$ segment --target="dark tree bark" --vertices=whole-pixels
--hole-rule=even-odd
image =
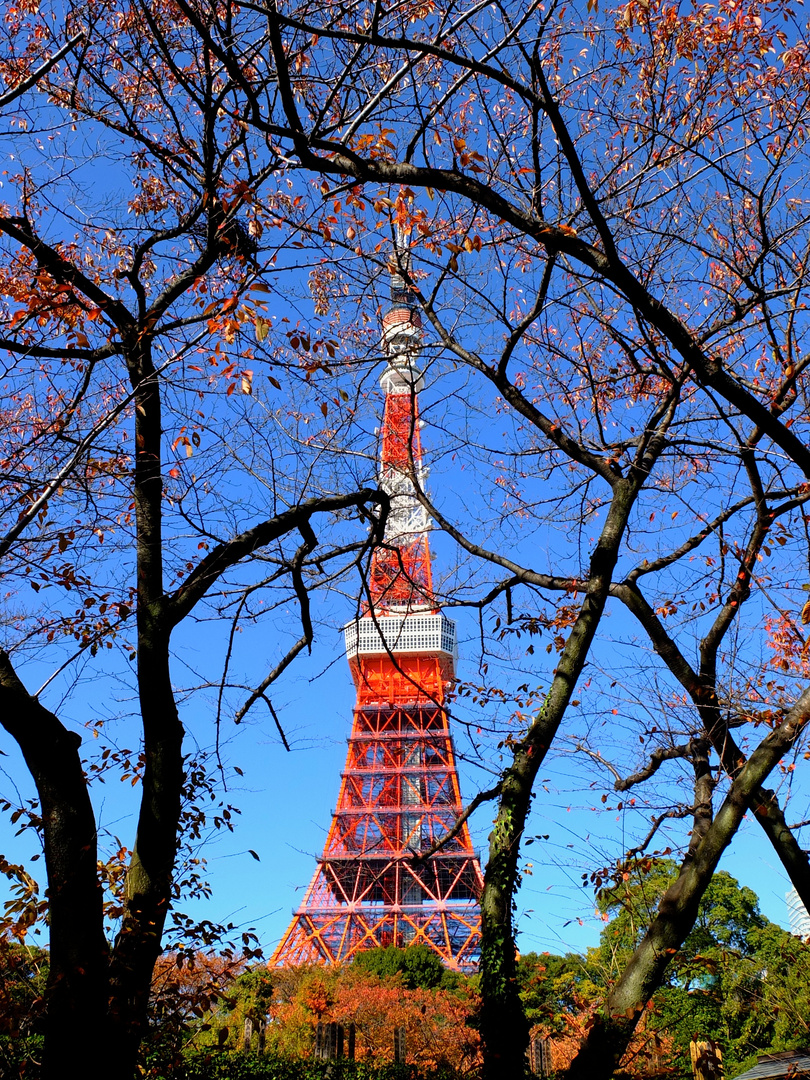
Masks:
[[[48,1036],[43,1067],[47,1076],[61,1075],[66,1060],[82,1061],[90,1074],[99,1077],[109,1064],[105,1026],[93,1026],[92,1038],[88,1032],[93,1019],[103,1017],[106,1011],[108,947],[103,931],[102,890],[97,871],[97,839],[96,824],[79,753],[81,739],[26,691],[5,652],[0,652],[0,722],[11,737],[17,742],[36,785],[40,806],[48,887],[50,948],[48,994]]]

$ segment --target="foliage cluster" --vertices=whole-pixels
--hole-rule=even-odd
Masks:
[[[301,1056],[311,1051],[313,1025],[321,1021],[356,1025],[356,1057],[380,1062],[393,1061],[394,1028],[405,1028],[409,1062],[429,1068],[454,1068],[461,1072],[470,1070],[478,1061],[479,1037],[468,1023],[478,1004],[476,995],[461,977],[445,979],[418,949],[416,957],[402,958],[382,949],[385,955],[364,964],[330,968],[281,969],[273,973],[274,992],[267,1035],[267,1048]],[[391,971],[378,974],[372,969],[376,966],[389,967]]]
[[[42,1056],[44,1027],[44,1003],[48,969],[48,956],[46,951],[31,945],[22,945],[0,934],[0,1076],[24,1075],[32,1072],[31,1063],[40,1061]]]
[[[422,947],[388,948],[365,952],[349,966],[270,969],[222,954],[163,955],[156,968],[143,1061],[144,1075],[159,1080],[320,1080],[328,1066],[311,1058],[316,1023],[355,1023],[357,1061],[333,1064],[330,1075],[351,1080],[450,1080],[476,1074],[480,1061],[474,1018],[480,1004],[475,978],[447,972]],[[689,1042],[696,1036],[719,1042],[730,1079],[754,1062],[758,1054],[807,1047],[810,1037],[810,946],[764,918],[755,894],[725,872],[717,873],[701,904],[695,926],[650,1005],[616,1075],[629,1076],[689,1076]],[[548,1039],[552,1067],[562,1074],[569,1065],[594,1014],[602,1004],[654,915],[659,899],[678,870],[671,860],[639,860],[635,873],[602,891],[600,904],[608,919],[598,945],[583,955],[523,954],[516,969],[520,994],[533,1033]],[[47,970],[47,954],[6,939],[0,952],[0,999],[4,1005],[0,1050],[7,1076],[36,1076],[41,1047],[42,998]],[[245,1018],[267,1025],[263,1052],[246,1052],[243,1041]],[[392,1061],[393,1028],[405,1026],[409,1064],[400,1066]]]
[[[263,965],[246,966],[226,957],[199,955],[191,966],[172,955],[161,958],[154,981],[149,1034],[144,1047],[144,1063],[148,1076],[181,1075],[186,1069],[223,1069],[227,1061],[244,1070],[257,1052],[265,1070],[282,1069],[282,1062],[296,1062],[301,1070],[312,1058],[315,1026],[319,1023],[355,1024],[357,1069],[393,1069],[394,1028],[405,1028],[408,1062],[414,1069],[466,1074],[478,1063],[478,1035],[468,1024],[479,1000],[465,977],[447,972],[419,946],[408,949],[371,950],[363,963],[332,967],[268,968]],[[245,1043],[246,1019],[255,1033],[248,1047]],[[379,975],[375,968],[388,969]]]
[[[150,1056],[153,1076],[167,1070],[190,1080],[217,1080],[221,1077],[321,1077],[324,1065],[311,1059],[314,1025],[322,1021],[357,1025],[357,1063],[342,1062],[340,1075],[357,1079],[472,1075],[480,1063],[474,1026],[478,1006],[477,979],[448,972],[423,947],[370,949],[348,966],[269,970],[261,965],[242,970],[229,959],[199,957],[193,967],[177,965],[174,957],[164,958],[156,976]],[[810,1037],[810,946],[763,917],[757,896],[726,872],[718,872],[702,900],[695,925],[644,1015],[616,1076],[690,1076],[689,1043],[694,1037],[712,1038],[721,1046],[729,1078],[749,1067],[759,1054],[807,1047]],[[552,1068],[561,1075],[570,1064],[594,1014],[602,1005],[655,914],[661,896],[677,874],[677,864],[667,859],[639,859],[633,873],[601,890],[600,906],[607,920],[598,945],[583,955],[523,954],[516,969],[521,1000],[533,1033],[548,1039]],[[269,1019],[264,1054],[241,1053],[244,1019]],[[392,1061],[393,1027],[406,1026],[409,1064],[405,1070]],[[167,1033],[183,1035],[173,1057],[166,1057]]]
[[[359,953],[353,962],[353,968],[358,971],[364,971],[385,980],[400,973],[402,985],[409,989],[435,989],[440,987],[451,990],[461,986],[461,977],[443,966],[436,953],[426,945],[414,945],[407,948],[401,948],[392,945]]]

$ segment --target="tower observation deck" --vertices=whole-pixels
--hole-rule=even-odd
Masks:
[[[327,841],[307,891],[271,961],[271,965],[342,962],[367,949],[391,945],[427,944],[450,969],[470,971],[477,967],[480,949],[480,897],[483,879],[466,824],[435,854],[419,859],[450,831],[463,809],[445,700],[446,691],[455,677],[456,625],[441,612],[433,593],[429,547],[430,520],[418,497],[425,481],[418,410],[422,376],[416,365],[421,347],[421,322],[401,270],[408,268],[408,251],[401,237],[391,281],[391,304],[383,319],[382,343],[389,362],[379,381],[386,396],[380,448],[379,484],[392,498],[383,541],[372,554],[367,606],[344,629],[347,656],[357,694],[346,763]]]

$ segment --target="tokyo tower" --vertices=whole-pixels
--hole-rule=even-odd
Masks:
[[[392,498],[384,538],[372,555],[367,601],[360,615],[344,627],[346,650],[357,696],[340,792],[325,847],[309,887],[271,961],[271,965],[345,962],[361,951],[380,946],[428,945],[450,970],[475,970],[480,954],[480,897],[483,881],[466,822],[439,852],[418,859],[451,830],[463,808],[444,696],[455,675],[456,627],[438,608],[432,586],[428,535],[430,521],[415,492],[425,484],[417,399],[423,379],[416,365],[421,343],[421,321],[401,271],[410,265],[406,242],[398,238],[398,265],[391,274],[391,304],[383,320],[382,345],[389,362],[379,381],[385,394],[378,483]]]

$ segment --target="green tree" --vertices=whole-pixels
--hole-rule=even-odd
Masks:
[[[402,983],[407,989],[434,989],[438,987],[451,988],[458,984],[461,977],[445,969],[435,952],[425,945],[412,945],[405,948],[390,946],[368,950],[358,954],[353,961],[353,968],[379,976],[383,980],[400,974]]]
[[[583,1007],[583,1002],[595,1000],[600,988],[593,983],[587,957],[570,953],[563,956],[547,953],[539,954],[532,952],[520,955],[517,965],[517,985],[529,1025],[542,1024],[546,1030],[560,1032],[565,1029],[565,1014],[572,1014]]]
[[[273,976],[265,964],[255,965],[238,975],[222,996],[215,1008],[206,1018],[205,1037],[198,1040],[198,1046],[212,1042],[221,1047],[240,1048],[246,1050],[257,1049],[267,1021],[273,996]],[[245,1046],[245,1030],[252,1032],[251,1046]],[[250,1022],[246,1030],[246,1021]]]
[[[743,887],[725,870],[715,874],[700,903],[693,927],[674,960],[671,977],[689,983],[688,972],[693,966],[700,970],[701,963],[713,964],[718,957],[727,954],[750,955],[754,949],[754,934],[768,924],[760,912],[758,898],[751,888]],[[599,950],[600,960],[605,969],[617,973],[621,971],[655,916],[661,897],[677,878],[678,865],[667,858],[641,861],[631,872],[624,871],[619,882],[601,892],[598,907],[612,919],[601,934]]]
[[[682,1069],[689,1070],[689,1043],[696,1035],[715,1039],[721,1045],[729,1075],[742,1070],[761,1053],[805,1046],[809,1027],[806,1018],[810,999],[807,977],[810,972],[810,947],[762,916],[756,894],[723,870],[715,875],[699,905],[695,925],[669,967],[665,982],[653,997],[653,1027],[673,1038],[677,1061]],[[601,894],[600,907],[612,917],[601,934],[599,947],[588,955],[588,967],[602,983],[604,996],[620,975],[656,913],[660,898],[677,878],[678,866],[670,860],[655,860],[641,866]]]
[[[726,981],[727,1004],[738,1001],[745,1020],[737,1037],[737,1055],[741,1061],[761,1050],[769,1039],[768,1048],[775,1051],[806,1048],[810,1043],[810,945],[769,922],[755,934],[756,950],[748,969],[742,968],[734,979],[733,974]]]

